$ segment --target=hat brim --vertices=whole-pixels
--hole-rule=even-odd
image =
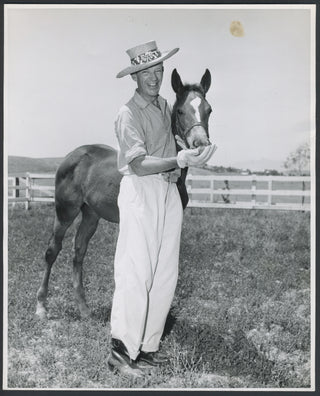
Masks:
[[[128,67],[119,72],[116,77],[121,78],[127,75],[135,73],[153,66],[169,58],[175,54],[177,52],[178,52],[179,48],[174,48],[173,50],[164,52],[162,54],[160,57],[154,60],[147,63],[131,66]]]

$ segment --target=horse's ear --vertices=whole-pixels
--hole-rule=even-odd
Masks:
[[[173,89],[177,94],[183,88],[183,84],[181,80],[180,76],[177,71],[178,70],[174,69],[171,76],[171,84]]]
[[[200,83],[203,88],[205,93],[208,91],[211,85],[211,74],[209,70],[207,68],[202,78]]]

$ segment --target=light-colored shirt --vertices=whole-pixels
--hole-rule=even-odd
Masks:
[[[120,149],[118,155],[118,170],[124,175],[132,174],[134,173],[130,166],[130,162],[136,158],[144,155],[162,158],[175,157],[177,154],[175,140],[171,128],[171,111],[165,99],[160,96],[158,98],[161,110],[151,102],[146,101],[136,90],[134,95],[126,105],[122,106],[118,113],[115,123],[115,131],[118,141]],[[179,168],[171,171],[179,176],[181,172]]]

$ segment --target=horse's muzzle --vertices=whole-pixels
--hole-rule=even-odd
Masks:
[[[190,148],[196,148],[210,145],[211,143],[208,136],[206,129],[201,125],[195,125],[190,131],[189,135],[187,137],[187,141]]]

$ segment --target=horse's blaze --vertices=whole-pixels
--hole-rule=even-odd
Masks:
[[[192,100],[191,99],[190,104],[194,111],[195,117],[198,122],[202,121],[201,120],[200,111],[201,99],[197,96]]]

